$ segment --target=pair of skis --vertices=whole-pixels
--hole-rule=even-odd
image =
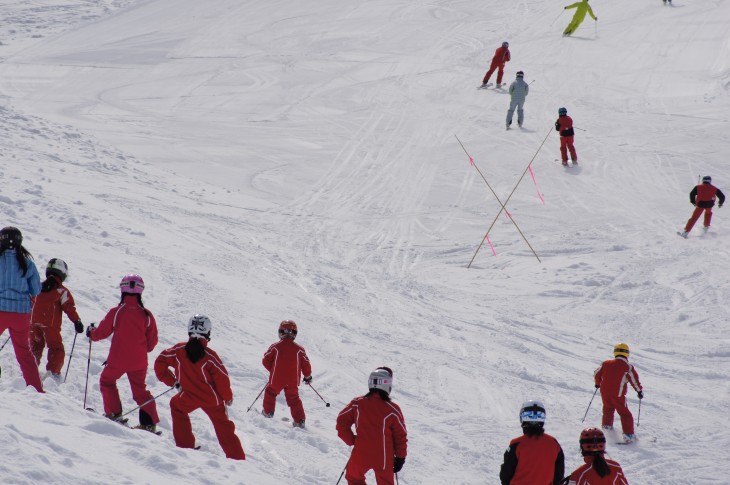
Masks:
[[[494,85],[494,84],[490,82],[490,83],[483,84],[477,87],[477,89],[487,89],[492,86]],[[497,84],[495,87],[495,89],[500,89],[506,84]]]

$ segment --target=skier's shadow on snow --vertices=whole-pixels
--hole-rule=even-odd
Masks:
[[[597,39],[597,37],[584,37],[571,35],[569,36],[562,36],[565,38],[569,39],[573,39],[585,41],[592,41]]]
[[[536,131],[534,130],[529,129],[525,128],[520,128],[521,131],[527,133],[536,133]]]

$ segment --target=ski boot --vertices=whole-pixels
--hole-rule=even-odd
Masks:
[[[635,441],[636,439],[636,435],[634,434],[623,434],[623,438],[625,443],[631,443]]]
[[[304,429],[305,427],[305,420],[302,420],[298,422],[293,422],[293,427]]]

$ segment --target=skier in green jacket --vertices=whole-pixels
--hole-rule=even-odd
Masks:
[[[571,5],[564,7],[566,9],[576,8],[576,11],[570,23],[566,28],[563,33],[564,36],[569,36],[578,28],[583,21],[587,12],[596,22],[597,19],[588,3],[588,0],[582,0]]]

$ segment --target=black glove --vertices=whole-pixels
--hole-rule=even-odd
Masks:
[[[600,388],[600,384],[595,384],[595,388],[598,389]]]
[[[718,206],[718,208],[721,208],[723,205],[723,203],[719,203]]]
[[[181,384],[179,382],[175,382],[174,386],[173,386],[176,390],[180,391],[181,389]]]
[[[643,395],[643,391],[638,391],[637,395],[640,400],[643,399],[644,393]]]
[[[305,376],[303,379],[304,383],[309,384],[310,384],[312,380],[312,376]]]
[[[74,323],[76,333],[83,333],[84,331],[84,327],[81,321],[79,320],[75,322]]]
[[[399,473],[402,468],[405,462],[405,458],[394,457],[394,473]]]
[[[90,340],[91,336],[91,332],[92,334],[93,329],[95,329],[95,325],[96,324],[92,323],[87,327],[86,331],[86,335]]]

